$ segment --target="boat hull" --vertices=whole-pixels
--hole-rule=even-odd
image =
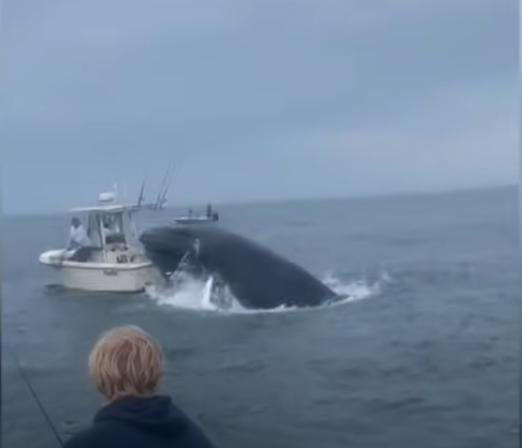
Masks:
[[[161,279],[161,275],[158,269],[150,262],[144,263],[111,264],[95,263],[85,263],[65,261],[61,263],[49,263],[41,260],[41,262],[52,268],[55,283],[71,289],[75,289],[102,292],[139,292],[144,290],[148,285],[157,284]]]

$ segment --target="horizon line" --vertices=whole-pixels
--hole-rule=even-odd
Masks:
[[[520,188],[520,183],[505,183],[503,184],[447,188],[419,191],[408,190],[385,193],[374,193],[347,195],[314,196],[304,197],[272,198],[255,198],[248,200],[201,201],[196,201],[190,204],[182,203],[167,206],[167,209],[184,208],[195,205],[204,205],[209,202],[213,205],[224,206],[234,206],[264,204],[276,204],[296,202],[317,201],[342,200],[381,199],[382,198],[393,198],[413,196],[436,196],[440,195],[503,189]],[[8,212],[4,210],[0,210],[0,216],[7,217],[50,216],[70,213],[68,209],[66,210],[54,210],[31,212]]]

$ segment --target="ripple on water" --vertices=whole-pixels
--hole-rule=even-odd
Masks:
[[[266,368],[266,363],[261,360],[245,360],[247,361],[242,361],[230,363],[225,364],[220,367],[219,370],[229,372],[248,373],[252,373],[261,371]]]

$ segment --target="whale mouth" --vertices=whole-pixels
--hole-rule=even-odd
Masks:
[[[152,285],[146,288],[146,293],[148,297],[159,305],[169,308],[222,313],[240,314],[284,312],[322,308],[346,304],[367,299],[381,294],[383,286],[391,280],[386,271],[373,279],[343,279],[331,274],[325,275],[322,282],[340,296],[338,300],[327,302],[322,305],[311,307],[303,307],[282,305],[272,308],[245,308],[233,294],[227,284],[216,274],[200,275],[195,275],[189,270],[180,269],[172,274],[169,284],[165,286]]]

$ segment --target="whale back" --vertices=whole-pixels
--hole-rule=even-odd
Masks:
[[[176,243],[176,239],[185,244],[189,235],[192,242],[193,253],[191,259],[201,264],[208,272],[218,274],[227,284],[231,291],[245,308],[272,308],[280,306],[315,306],[335,298],[336,294],[326,286],[301,267],[270,250],[244,237],[225,230],[217,226],[181,226],[156,230],[166,242],[160,248],[164,257],[170,247],[173,252],[182,252]],[[148,251],[151,246],[147,244],[147,238],[141,238]],[[158,245],[156,238],[156,250]]]

